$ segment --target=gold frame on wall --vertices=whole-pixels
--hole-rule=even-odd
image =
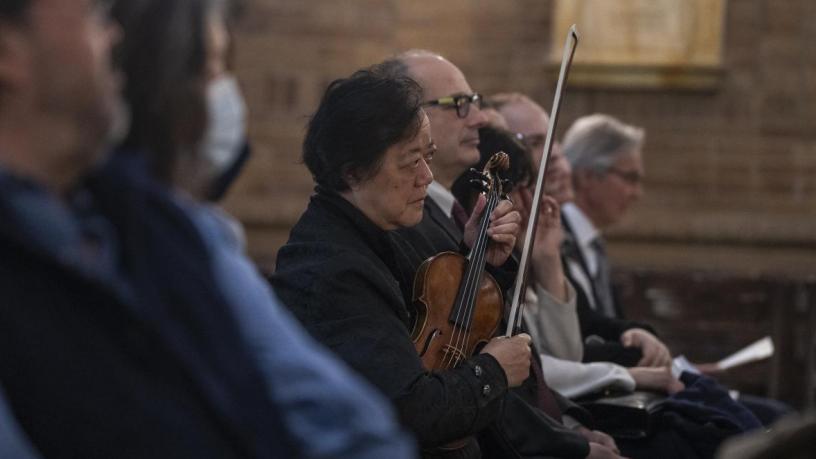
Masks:
[[[726,0],[554,0],[553,32],[548,59],[554,64],[560,63],[563,38],[572,24],[577,24],[581,37],[581,43],[576,53],[570,75],[570,86],[608,88],[633,88],[710,90],[717,87],[723,73],[722,56]]]

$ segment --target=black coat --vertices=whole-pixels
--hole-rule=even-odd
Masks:
[[[455,369],[436,372],[425,371],[410,336],[411,311],[407,308],[398,282],[393,273],[403,268],[399,267],[417,254],[401,252],[390,243],[388,233],[380,229],[361,212],[339,195],[318,188],[307,209],[293,229],[288,242],[279,252],[273,283],[279,296],[316,338],[330,348],[392,400],[404,425],[415,434],[423,448],[433,447],[474,434],[486,428],[499,414],[508,385],[503,371],[493,356],[483,354],[471,358]]]
[[[505,397],[504,406],[500,417],[479,437],[485,457],[505,458],[584,457],[588,454],[588,443],[583,437],[548,416],[536,406],[538,388],[536,379],[531,370],[531,375],[520,387],[511,389]],[[392,246],[413,248],[416,252],[414,258],[406,261],[413,264],[410,268],[401,270],[402,274],[414,272],[422,261],[440,252],[462,250],[462,232],[431,198],[426,198],[423,219],[417,226],[398,230],[391,234]],[[516,264],[512,257],[500,268],[488,268],[505,291],[506,299],[515,279]],[[558,393],[552,392],[562,411],[588,425],[592,422],[591,417],[582,409]],[[404,295],[410,300],[413,277],[404,276],[400,280]],[[502,323],[498,333],[503,333],[505,327]],[[407,248],[399,251],[405,253],[411,253]]]
[[[619,303],[615,297],[615,309],[618,317],[609,317],[591,307],[589,297],[595,298],[595,304],[599,301],[594,290],[588,291],[584,290],[581,283],[572,277],[572,273],[567,265],[569,261],[576,263],[582,270],[586,279],[592,279],[588,266],[576,242],[571,228],[566,219],[562,217],[565,237],[561,251],[565,274],[575,288],[577,296],[577,310],[582,338],[586,340],[583,361],[588,362],[612,362],[629,367],[635,366],[642,356],[640,349],[632,347],[624,347],[620,342],[621,335],[627,330],[635,328],[641,328],[655,333],[651,327],[642,323],[625,319]]]

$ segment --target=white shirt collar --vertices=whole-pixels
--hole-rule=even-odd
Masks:
[[[587,264],[587,268],[592,276],[597,274],[598,263],[596,251],[591,245],[594,240],[600,235],[600,232],[581,209],[572,202],[563,205],[562,208],[563,215],[569,224],[576,242]]]
[[[452,218],[452,210],[456,199],[452,193],[437,181],[433,181],[428,187],[427,192],[428,196],[434,201],[449,218]]]

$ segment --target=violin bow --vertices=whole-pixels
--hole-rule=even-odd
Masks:
[[[535,232],[538,221],[540,204],[547,164],[552,148],[552,143],[560,110],[561,100],[565,91],[565,84],[578,42],[579,36],[575,25],[573,24],[568,31],[564,47],[559,76],[554,97],[553,107],[551,111],[545,145],[542,155],[530,212],[530,216],[527,227],[515,285],[511,309],[505,336],[510,337],[520,324],[523,311],[525,294],[529,269],[529,258],[533,248]]]

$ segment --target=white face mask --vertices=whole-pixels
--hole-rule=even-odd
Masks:
[[[234,162],[241,152],[246,140],[246,106],[237,82],[233,76],[223,76],[209,83],[206,96],[208,113],[208,128],[201,146],[201,154],[211,178],[217,177],[226,171]]]

